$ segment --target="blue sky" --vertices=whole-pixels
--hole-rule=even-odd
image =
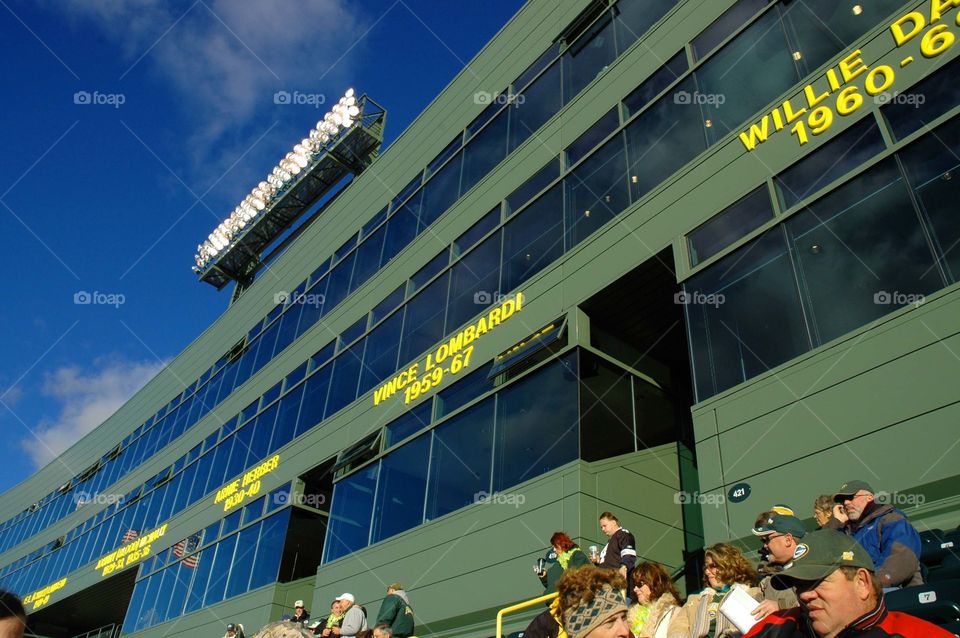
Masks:
[[[5,433],[7,455],[0,467],[0,492],[18,483],[102,421],[195,338],[227,307],[229,293],[198,283],[191,267],[196,246],[326,111],[326,106],[275,104],[276,91],[338,98],[349,85],[387,107],[387,144],[395,138],[523,4],[520,0],[484,2],[299,0],[201,0],[182,2],[155,0],[0,0],[0,66],[6,79],[0,121],[0,237],[5,238],[0,369],[0,432]],[[75,295],[99,292],[98,303],[75,304]]]

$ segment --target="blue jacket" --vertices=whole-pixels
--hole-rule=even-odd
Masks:
[[[919,534],[909,521],[904,513],[888,504],[881,504],[874,501],[865,508],[858,522],[849,521],[845,530],[854,537],[868,552],[876,567],[876,571],[884,587],[908,586],[922,584],[919,560],[921,545]]]

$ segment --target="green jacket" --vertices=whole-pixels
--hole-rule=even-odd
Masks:
[[[390,626],[394,637],[399,638],[407,638],[414,634],[414,622],[413,611],[408,601],[404,590],[399,590],[385,597],[378,614],[375,625],[386,624]]]
[[[556,583],[567,569],[575,569],[590,564],[589,559],[578,546],[574,546],[571,550],[561,555],[556,557],[556,562],[553,562],[547,569],[545,576],[541,577],[541,581],[544,585],[546,594],[552,593],[556,591]]]

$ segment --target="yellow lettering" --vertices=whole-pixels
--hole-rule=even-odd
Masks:
[[[960,0],[932,0],[931,7],[930,20],[931,24],[938,21],[946,10],[955,7],[960,6]]]
[[[874,96],[885,91],[893,84],[895,77],[893,69],[887,65],[881,65],[869,71],[865,79],[865,90],[869,95]],[[877,81],[877,76],[882,74],[884,80],[878,84]]]
[[[462,346],[463,336],[463,331],[459,331],[449,342],[449,351],[451,355],[456,354],[460,350]]]
[[[835,91],[839,90],[841,85],[837,77],[835,69],[831,68],[827,70],[826,75],[831,91]]]
[[[825,92],[819,96],[814,94],[814,90],[812,85],[808,85],[804,87],[804,92],[808,105],[811,109],[821,102],[825,100],[829,97],[830,92]]]
[[[522,309],[523,299],[523,293],[521,292],[517,292],[516,297],[516,310],[519,311]]]
[[[485,318],[481,317],[477,323],[476,328],[476,338],[478,338],[484,334],[488,331],[487,323]]]
[[[917,35],[921,32],[925,25],[925,19],[921,13],[915,11],[907,14],[896,20],[890,27],[896,46],[900,47]],[[908,31],[904,31],[904,25],[911,22],[913,28]]]
[[[436,361],[438,364],[443,362],[449,355],[449,345],[445,343],[440,345],[436,352]]]
[[[840,61],[839,66],[844,82],[848,83],[868,70],[861,57],[861,51],[858,49]]]
[[[501,312],[501,308],[496,308],[491,310],[488,317],[490,327],[492,328],[500,324],[501,318],[500,316]]]
[[[803,115],[807,110],[806,108],[802,108],[794,113],[792,105],[789,100],[784,102],[782,107],[787,120],[787,125],[792,123]]]
[[[749,132],[740,132],[740,138],[745,147],[749,151],[754,150],[758,144],[764,142],[768,136],[768,116],[765,115],[761,121],[759,126],[756,124],[751,125]]]
[[[779,107],[774,109],[771,113],[773,119],[775,130],[780,131],[784,126]]]
[[[475,327],[472,325],[466,327],[463,332],[464,333],[463,344],[465,346],[470,344],[476,337],[475,331]]]

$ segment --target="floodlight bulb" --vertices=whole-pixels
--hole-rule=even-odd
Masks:
[[[344,117],[343,122],[343,127],[345,128],[349,128],[353,125],[354,121],[349,117]]]
[[[354,96],[354,89],[352,88],[348,88],[345,93],[345,97],[349,98]]]
[[[348,107],[356,105],[357,101],[355,97],[351,96],[350,96],[346,98],[346,102],[345,102]]]
[[[349,106],[347,112],[347,114],[351,117],[355,118],[359,115],[360,111],[359,107],[353,106]]]
[[[325,114],[323,118],[323,121],[327,123],[332,123],[334,115],[332,111],[330,111]]]
[[[341,116],[338,112],[333,115],[333,123],[339,127],[342,126],[342,121],[343,121]]]

